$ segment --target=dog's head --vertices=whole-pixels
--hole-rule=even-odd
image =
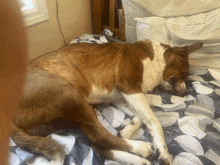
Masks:
[[[186,86],[184,80],[187,76],[188,74],[189,66],[188,55],[193,52],[197,50],[203,46],[203,44],[202,42],[198,42],[198,43],[189,46],[181,47],[171,47],[167,45],[161,45],[165,47],[165,49],[164,56],[166,64],[166,67],[163,74],[163,81],[161,81],[160,85],[165,91],[170,92],[177,95],[182,96],[186,93]]]

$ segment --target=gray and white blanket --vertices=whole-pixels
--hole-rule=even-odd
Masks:
[[[155,89],[154,93],[146,96],[151,106],[162,125],[169,151],[173,155],[174,161],[174,165],[220,165],[220,72],[208,69],[192,67],[190,67],[189,75],[187,78],[186,82],[188,93],[186,97],[178,97],[167,93],[161,90],[159,87]],[[91,148],[86,135],[79,129],[70,129],[66,130],[62,130],[59,134],[52,134],[47,137],[51,138],[62,144],[66,147],[65,165],[120,165],[117,163],[106,159]],[[111,133],[117,136],[119,131],[123,129],[126,125],[130,123],[134,115],[125,101],[119,101],[106,105],[96,105],[98,119],[103,126]],[[25,165],[29,164],[34,165],[46,165],[50,161],[41,156],[29,153],[19,147],[10,138],[10,146],[9,161],[10,165]],[[85,42],[90,43],[101,44],[114,41],[104,36],[90,35],[84,35],[70,42],[72,43]],[[130,138],[146,141],[151,141],[149,134],[145,126],[141,126]]]

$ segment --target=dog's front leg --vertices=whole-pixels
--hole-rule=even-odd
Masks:
[[[151,109],[143,93],[131,94],[126,94],[122,93],[122,94],[126,100],[133,108],[142,121],[147,127],[152,137],[153,142],[155,149],[156,152],[160,151],[159,152],[159,164],[162,165],[172,165],[172,156],[168,153],[168,149],[166,145],[162,128],[160,123]]]

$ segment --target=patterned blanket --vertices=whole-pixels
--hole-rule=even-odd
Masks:
[[[184,97],[179,97],[166,93],[158,87],[155,89],[154,93],[146,96],[151,106],[162,125],[169,151],[173,155],[174,161],[174,165],[220,165],[220,72],[208,69],[192,67],[190,67],[189,75],[187,78],[186,82],[188,94]],[[59,134],[52,134],[47,137],[51,138],[62,144],[66,147],[65,165],[120,165],[118,163],[108,160],[98,154],[95,150],[90,147],[87,137],[81,129],[70,129],[66,130],[62,130]],[[134,115],[132,111],[125,101],[119,101],[106,105],[96,105],[98,119],[103,126],[111,133],[117,136],[119,131],[123,129],[127,124],[131,123],[132,118]],[[50,161],[40,155],[34,155],[23,150],[19,147],[10,138],[10,146],[9,161],[10,165],[25,165],[29,164],[34,165],[45,165]],[[101,44],[114,41],[104,36],[88,35],[84,35],[70,42],[72,43],[83,42]],[[151,141],[149,133],[145,126],[143,126],[131,135],[131,139],[136,139],[146,141]]]

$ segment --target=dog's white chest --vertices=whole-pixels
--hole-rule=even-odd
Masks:
[[[159,44],[161,43],[156,42],[152,42],[152,44],[154,51],[154,58],[151,62],[150,58],[148,58],[142,61],[143,63],[144,68],[143,75],[143,81],[142,88],[143,92],[146,92],[151,91],[157,86],[158,86],[161,81],[163,77],[163,73],[166,65],[164,60],[164,56],[163,56],[165,49]]]

